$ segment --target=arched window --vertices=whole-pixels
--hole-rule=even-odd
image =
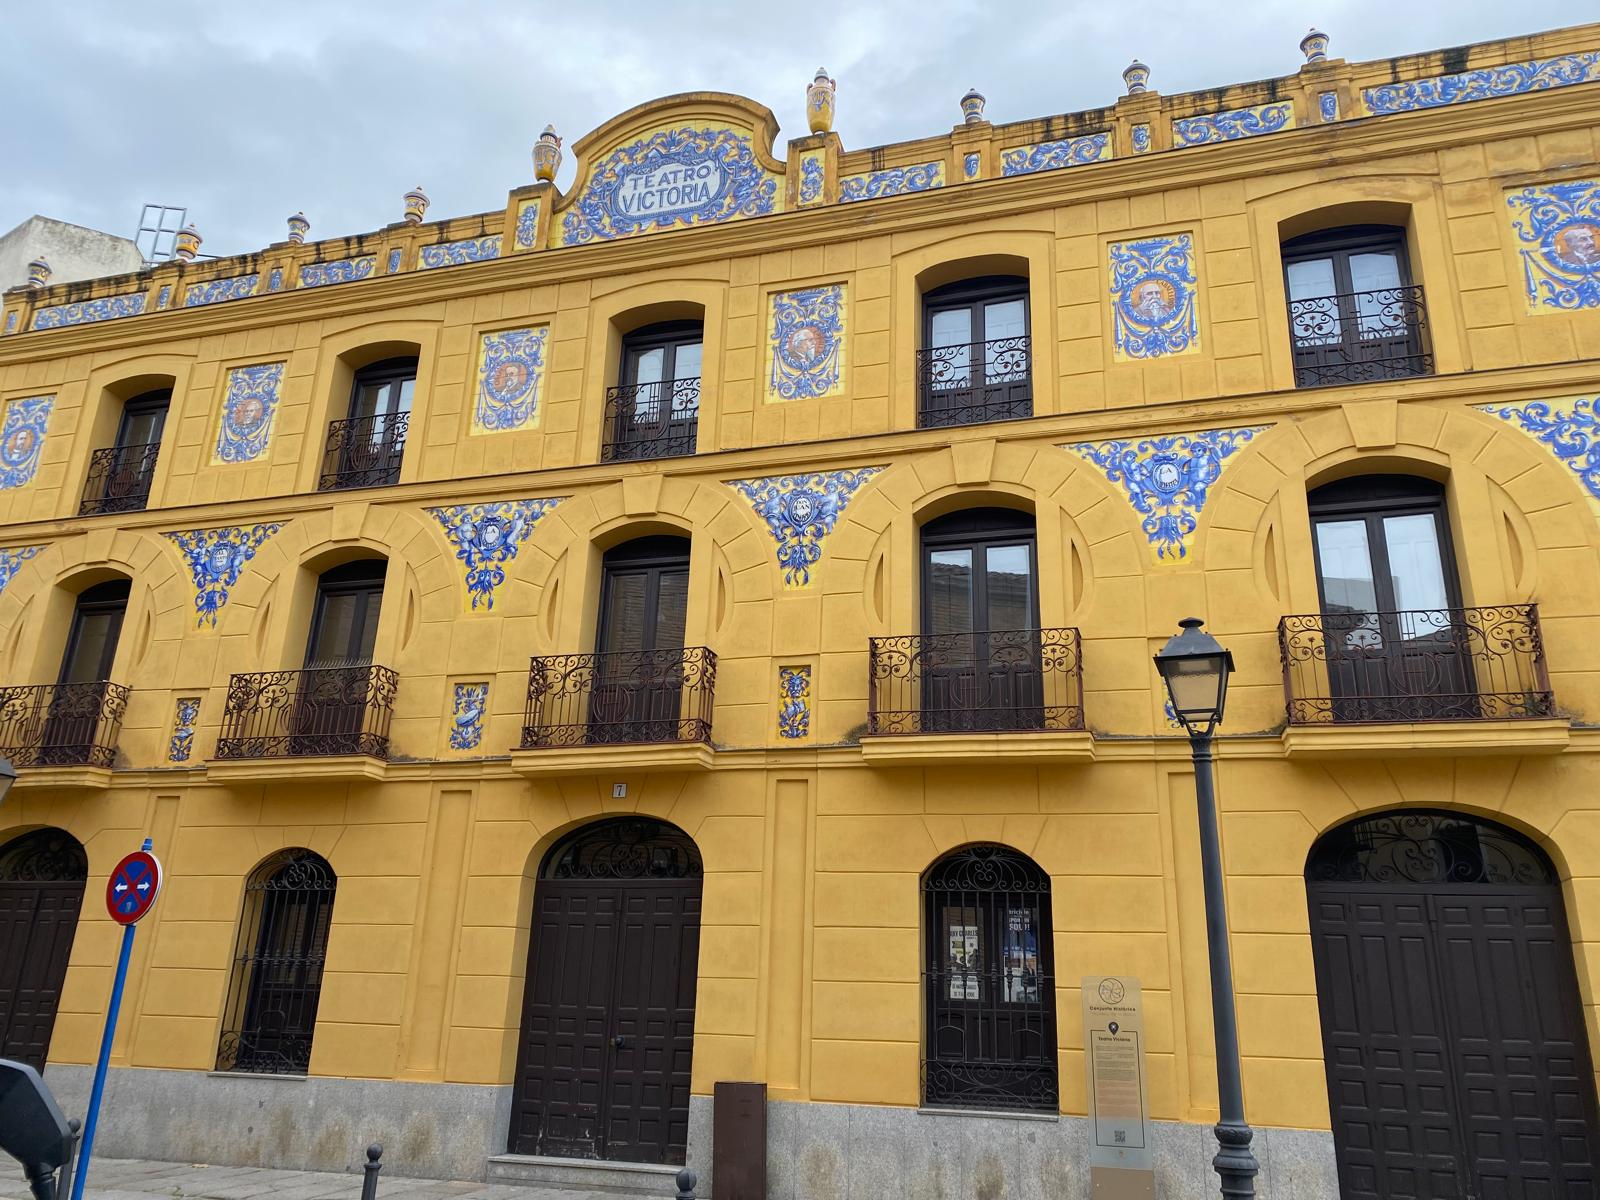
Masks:
[[[0,847],[0,1058],[22,1061],[40,1070],[44,1068],[82,901],[88,864],[82,845],[63,829],[45,828],[17,837]]]
[[[692,455],[696,448],[704,333],[702,320],[681,320],[653,323],[625,335],[617,386],[609,389],[601,461],[626,461]]]
[[[928,291],[923,296],[923,347],[918,357],[919,427],[944,427],[1031,417],[1031,349],[1028,318],[1028,278],[1019,276],[995,275],[957,281]]]
[[[88,587],[77,596],[56,684],[49,688],[39,735],[38,765],[111,767],[116,753],[116,740],[127,699],[127,688],[109,680],[131,591],[131,581],[121,577]]]
[[[346,417],[330,424],[322,470],[318,485],[319,491],[392,485],[398,481],[407,433],[419,358],[413,355],[388,358],[362,368],[355,373]]]
[[[113,446],[92,453],[79,515],[119,513],[143,510],[147,504],[171,396],[170,387],[143,392],[125,401]]]
[[[1049,876],[1027,856],[1004,846],[980,843],[952,852],[933,865],[923,876],[925,946],[923,988],[926,1006],[923,1065],[923,1101],[930,1106],[1059,1111],[1050,887]]]
[[[217,1064],[217,1070],[256,1073],[305,1074],[309,1065],[337,881],[326,860],[306,849],[290,848],[273,855],[252,872],[247,881]]]

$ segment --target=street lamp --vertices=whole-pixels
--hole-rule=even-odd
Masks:
[[[4,801],[6,795],[16,780],[16,771],[9,759],[0,756],[0,802]]]
[[[1181,632],[1169,640],[1154,660],[1171,698],[1173,711],[1189,736],[1195,772],[1219,1094],[1219,1120],[1214,1130],[1220,1147],[1213,1161],[1225,1199],[1254,1197],[1258,1163],[1250,1148],[1253,1132],[1245,1120],[1231,962],[1212,769],[1212,736],[1223,715],[1228,678],[1234,668],[1232,654],[1202,629],[1203,621],[1195,617],[1180,621]]]

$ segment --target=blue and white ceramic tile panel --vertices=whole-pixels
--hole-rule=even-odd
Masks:
[[[562,243],[569,246],[660,230],[766,215],[776,210],[777,181],[759,164],[749,134],[734,129],[681,127],[658,131],[616,150],[593,165],[589,179],[563,218]]]
[[[276,292],[282,289],[283,279],[282,268],[274,268],[270,274],[267,289],[270,292]]]
[[[1526,296],[1531,314],[1600,307],[1600,180],[1584,180],[1527,187],[1506,196],[1524,267]]]
[[[1120,487],[1137,515],[1155,561],[1174,563],[1186,556],[1210,490],[1220,476],[1225,462],[1267,426],[1204,430],[1132,441],[1115,440],[1097,443],[1073,443],[1062,446],[1100,470],[1109,482]]]
[[[503,564],[514,559],[524,538],[532,532],[542,518],[562,501],[560,497],[493,502],[433,508],[427,510],[439,524],[465,569],[466,611],[493,610],[496,589],[506,580]]]
[[[503,240],[499,234],[438,244],[425,245],[420,248],[419,269],[427,270],[442,267],[496,259],[500,257]]]
[[[1110,134],[1104,132],[1078,137],[1006,149],[1002,153],[1002,175],[1007,176],[1023,175],[1111,159],[1113,155]]]
[[[981,172],[982,156],[977,152],[968,152],[963,159],[963,174],[968,181],[978,178]]]
[[[788,739],[799,739],[807,737],[810,733],[811,665],[779,666],[779,707],[777,727],[779,736]]]
[[[260,281],[259,273],[235,277],[219,279],[191,285],[185,290],[183,305],[187,307],[200,306],[254,296]]]
[[[170,285],[162,285],[158,293],[156,307],[157,311],[166,309],[170,300],[172,289]]]
[[[819,203],[824,195],[825,167],[823,151],[809,150],[802,154],[800,164],[800,178],[797,193],[799,207],[808,207]]]
[[[814,399],[840,392],[844,369],[845,285],[834,284],[773,294],[771,298],[770,339],[771,366],[767,394],[769,400]]]
[[[1444,106],[1561,87],[1600,80],[1600,52],[1582,52],[1516,64],[1507,64],[1425,79],[1393,83],[1365,89],[1362,94],[1367,111],[1375,116]]]
[[[1132,145],[1135,154],[1145,154],[1151,149],[1151,128],[1149,124],[1140,123],[1134,126],[1132,132]]]
[[[1506,405],[1494,404],[1478,406],[1480,410],[1491,414],[1515,426],[1540,443],[1575,475],[1592,500],[1600,505],[1600,415],[1595,410],[1600,397],[1590,396],[1547,401],[1529,401]]]
[[[12,400],[6,406],[0,424],[0,490],[9,490],[29,484],[36,474],[55,396],[51,395]]]
[[[1331,91],[1326,91],[1319,94],[1318,99],[1319,111],[1321,119],[1324,123],[1336,122],[1339,118],[1339,100],[1337,92]]]
[[[187,763],[191,759],[194,737],[194,727],[197,720],[200,704],[200,697],[177,699],[173,732],[169,741],[167,760],[172,763]]]
[[[171,532],[163,535],[175,545],[188,568],[197,591],[195,598],[196,627],[216,628],[220,611],[229,600],[229,589],[236,585],[244,565],[253,558],[264,543],[282,528],[281,523],[262,523],[257,525]]]
[[[146,301],[146,293],[140,292],[41,308],[33,316],[32,329],[41,330],[96,322],[143,314]]]
[[[299,271],[299,287],[306,288],[334,285],[366,279],[372,275],[376,265],[376,255],[367,255],[349,259],[320,263],[303,264]]]
[[[45,547],[40,545],[6,548],[0,548],[0,593],[3,593],[6,587],[15,576],[22,564],[38,555]]]
[[[482,334],[476,396],[472,421],[472,433],[515,431],[537,425],[539,390],[544,369],[549,326],[532,327]]]
[[[1235,140],[1283,131],[1295,127],[1292,101],[1281,101],[1272,103],[1215,113],[1174,119],[1172,123],[1175,147],[1184,147]]]
[[[1110,288],[1114,319],[1114,354],[1121,360],[1145,359],[1180,354],[1199,349],[1196,297],[1197,284],[1192,234],[1160,235],[1125,243],[1113,243],[1108,247]]]
[[[390,250],[387,261],[386,274],[392,274],[396,273],[400,270],[402,258],[402,249],[399,247],[395,247]]]
[[[16,330],[18,313],[15,309],[6,314],[4,332],[10,334]]]
[[[269,444],[285,367],[283,362],[236,367],[229,370],[217,442],[213,458],[213,463],[245,463],[260,458]]]
[[[936,161],[846,176],[840,182],[839,203],[846,203],[887,197],[944,187],[944,162]]]
[[[453,750],[466,751],[478,748],[481,742],[489,685],[484,683],[454,684],[452,720],[449,743]]]
[[[811,581],[811,569],[821,557],[822,542],[833,530],[849,501],[863,485],[885,469],[879,466],[816,473],[729,481],[728,485],[743,496],[766,525],[776,545],[776,559],[788,588],[804,588]]]
[[[520,202],[514,234],[514,245],[517,252],[535,249],[538,224],[540,202],[538,197]]]

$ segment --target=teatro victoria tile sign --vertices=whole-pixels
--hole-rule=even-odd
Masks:
[[[579,176],[573,193],[551,226],[558,245],[571,246],[653,232],[766,215],[779,210],[779,166],[768,153],[775,128],[769,112],[750,102],[732,96],[700,104],[670,104],[621,118],[591,135],[579,147]]]

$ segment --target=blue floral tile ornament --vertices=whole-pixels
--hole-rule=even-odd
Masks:
[[[1140,440],[1069,444],[1063,447],[1099,469],[1110,483],[1120,486],[1136,513],[1142,518],[1142,529],[1156,561],[1174,563],[1186,556],[1211,487],[1218,481],[1225,462],[1267,426],[1196,431]]]
[[[1281,101],[1252,107],[1182,118],[1173,119],[1174,146],[1183,147],[1235,140],[1279,132],[1295,126],[1292,101]]]
[[[166,309],[170,300],[172,290],[170,285],[164,285],[159,289],[156,306],[157,311]]]
[[[514,246],[517,251],[525,251],[534,249],[537,235],[540,201],[536,198],[520,203],[514,234]]]
[[[1583,52],[1514,64],[1508,64],[1424,79],[1394,83],[1363,89],[1363,99],[1369,114],[1381,115],[1449,105],[1568,86],[1600,79],[1600,52]]]
[[[776,181],[758,162],[749,134],[734,129],[681,127],[661,130],[616,150],[594,165],[588,182],[564,216],[561,241],[568,246],[662,230],[767,215],[776,209]]]
[[[1110,290],[1114,317],[1114,351],[1119,360],[1145,359],[1196,351],[1199,346],[1192,235],[1184,233],[1109,245]]]
[[[1132,132],[1132,144],[1135,154],[1145,154],[1151,149],[1151,127],[1147,124],[1141,124],[1134,125]]]
[[[214,463],[240,463],[254,461],[262,456],[270,440],[285,364],[280,362],[232,368],[229,372],[221,422],[213,458]]]
[[[22,564],[38,555],[45,547],[41,545],[7,548],[0,548],[0,593],[3,593],[6,587],[15,576]]]
[[[335,285],[366,279],[372,275],[376,264],[376,255],[368,255],[350,259],[302,265],[299,272],[299,286],[305,288]]]
[[[1110,133],[1098,133],[1085,136],[1012,148],[1002,152],[1002,173],[1006,176],[1022,175],[1068,167],[1105,160],[1112,157]]]
[[[818,473],[729,481],[729,486],[739,492],[766,524],[776,544],[776,557],[787,587],[801,589],[810,583],[811,569],[820,559],[823,539],[832,532],[849,501],[861,487],[885,468],[875,466]]]
[[[799,739],[807,737],[810,733],[811,665],[796,666],[779,666],[779,699],[778,736],[788,739]]]
[[[1592,500],[1600,505],[1600,416],[1595,409],[1600,397],[1576,397],[1558,401],[1530,401],[1507,405],[1494,404],[1478,406],[1480,410],[1491,414],[1517,427],[1540,443],[1575,475]]]
[[[283,273],[281,268],[274,268],[270,274],[267,288],[268,292],[276,292],[282,290],[283,282]]]
[[[841,179],[839,201],[843,203],[862,201],[936,189],[944,186],[944,161],[935,161],[853,175]]]
[[[772,294],[769,327],[771,365],[767,393],[768,400],[817,399],[841,391],[844,365],[845,291],[842,283]]]
[[[1324,123],[1336,122],[1339,118],[1339,100],[1337,92],[1331,91],[1326,91],[1319,94],[1318,99],[1319,111],[1321,119]]]
[[[42,308],[35,313],[32,323],[34,331],[96,322],[143,314],[147,295],[141,292]]]
[[[229,600],[229,589],[237,584],[242,569],[268,539],[282,528],[281,523],[262,523],[256,525],[170,532],[163,535],[175,545],[188,567],[197,591],[195,597],[196,627],[216,628],[220,611]]]
[[[472,750],[480,747],[483,731],[483,721],[487,705],[488,683],[455,684],[451,730],[448,743],[452,749],[460,751]]]
[[[823,196],[825,177],[825,169],[822,153],[815,151],[806,153],[802,158],[798,192],[798,202],[803,207],[818,203]]]
[[[1524,266],[1526,296],[1530,313],[1538,313],[1600,307],[1600,181],[1588,180],[1531,186],[1508,195],[1507,202],[1513,214],[1512,226],[1521,244],[1520,252]]]
[[[506,578],[503,564],[514,559],[524,538],[532,532],[542,518],[560,503],[561,498],[545,498],[440,507],[427,510],[439,524],[465,569],[468,610],[493,610],[495,591]]]
[[[496,259],[500,257],[503,239],[498,235],[421,246],[419,258],[419,269],[427,270],[442,267]]]
[[[54,401],[54,395],[13,400],[6,407],[0,425],[0,491],[24,486],[33,480],[39,464],[44,440]]]
[[[978,178],[981,168],[981,153],[974,152],[964,155],[963,166],[964,177],[969,180]]]
[[[542,381],[549,330],[547,326],[486,333],[482,336],[478,377],[478,390],[472,421],[472,433],[513,431],[537,425],[539,389]]]
[[[188,762],[192,755],[195,727],[201,700],[197,697],[177,699],[173,734],[169,741],[167,760],[172,763],[181,763]]]
[[[185,291],[183,305],[187,307],[201,306],[253,296],[260,282],[259,273],[241,276],[219,279],[191,285]]]
[[[16,330],[18,313],[15,309],[6,314],[4,332],[8,334],[12,333]]]
[[[401,267],[402,255],[402,249],[399,247],[395,247],[390,250],[387,261],[386,273],[391,274],[398,273]]]

